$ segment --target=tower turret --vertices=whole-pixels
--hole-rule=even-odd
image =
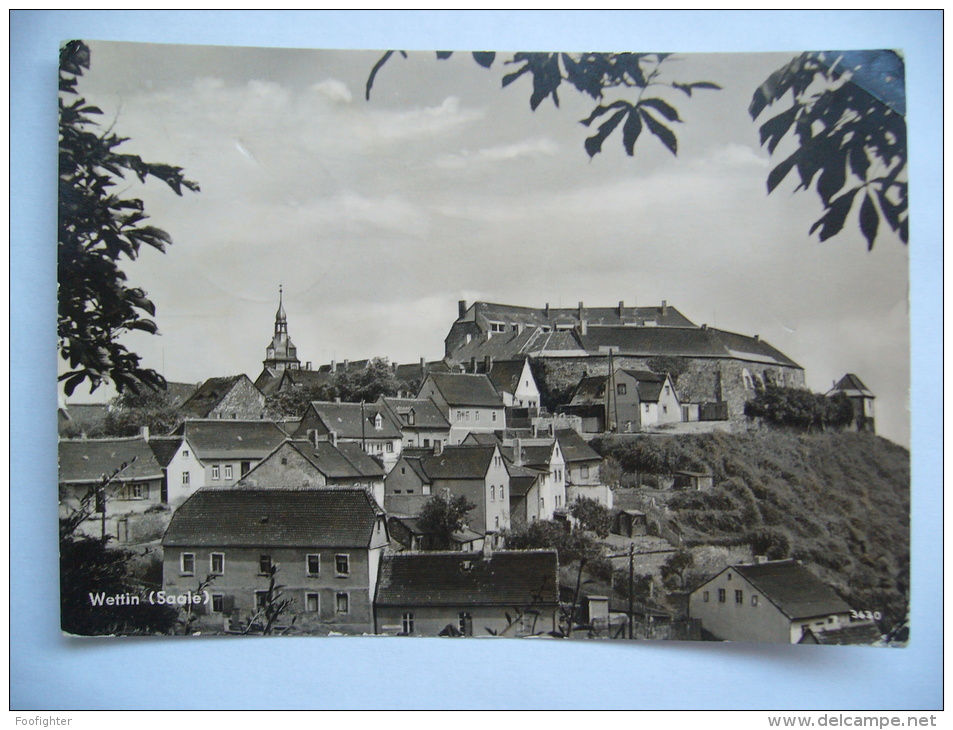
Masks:
[[[275,373],[280,373],[286,369],[300,369],[300,362],[296,354],[296,348],[288,337],[287,316],[283,306],[283,288],[279,285],[279,306],[276,313],[273,339],[266,349],[266,357],[263,367]]]

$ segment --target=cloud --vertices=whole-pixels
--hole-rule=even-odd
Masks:
[[[338,103],[350,103],[353,98],[351,91],[346,84],[335,79],[327,79],[312,86],[312,90],[322,94],[332,101]]]
[[[390,141],[433,136],[483,119],[485,114],[482,110],[461,108],[460,101],[456,96],[449,96],[438,106],[421,108],[405,112],[377,112],[373,117],[377,131],[382,138]]]
[[[753,150],[747,146],[735,143],[730,143],[713,151],[710,158],[714,163],[731,167],[752,166],[767,168],[770,163],[768,158],[759,155]]]
[[[445,154],[438,157],[434,164],[438,167],[444,169],[460,169],[474,163],[509,161],[521,158],[536,158],[542,156],[553,157],[560,152],[560,146],[549,138],[539,138],[513,144],[484,148],[474,152],[466,150],[456,153]]]

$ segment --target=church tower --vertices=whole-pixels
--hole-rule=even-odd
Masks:
[[[276,314],[273,341],[267,347],[264,368],[278,375],[286,369],[300,369],[300,362],[296,354],[296,348],[288,337],[287,318],[283,305],[282,296],[282,287],[279,285],[279,306]]]

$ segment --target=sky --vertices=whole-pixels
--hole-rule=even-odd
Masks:
[[[377,75],[369,101],[364,98],[365,82],[381,53],[91,42],[91,68],[78,84],[81,94],[104,111],[103,121],[129,140],[122,149],[151,161],[180,165],[202,190],[179,197],[160,183],[129,183],[123,192],[143,199],[152,224],[169,231],[175,243],[163,254],[150,250],[123,267],[133,285],[144,287],[155,304],[161,336],[133,335],[124,341],[169,380],[187,383],[240,372],[257,377],[271,336],[280,284],[292,339],[302,360],[319,364],[378,356],[399,362],[439,359],[460,298],[532,306],[658,305],[664,299],[694,322],[764,338],[805,368],[808,387],[824,392],[846,372],[856,373],[876,395],[878,432],[909,446],[909,369],[908,250],[895,236],[882,235],[871,252],[854,224],[823,244],[807,231],[822,212],[816,193],[795,192],[793,177],[768,196],[764,180],[776,162],[759,144],[758,127],[746,113],[753,90],[794,54],[678,54],[661,64],[660,79],[716,82],[720,91],[659,92],[679,110],[677,158],[648,134],[639,139],[634,157],[626,156],[617,132],[591,161],[582,144],[593,131],[580,124],[596,103],[566,87],[557,109],[549,99],[532,112],[528,77],[501,89],[507,53],[485,70],[464,53],[439,62],[431,52],[392,57]]]

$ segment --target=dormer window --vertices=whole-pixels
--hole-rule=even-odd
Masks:
[[[379,413],[375,415],[374,422],[374,426],[375,430],[382,430],[382,418]]]
[[[469,560],[465,560],[461,562],[461,571],[466,572],[472,570],[473,565],[473,561]]]
[[[412,408],[406,415],[407,423],[414,426],[416,420],[415,416],[415,412]]]

